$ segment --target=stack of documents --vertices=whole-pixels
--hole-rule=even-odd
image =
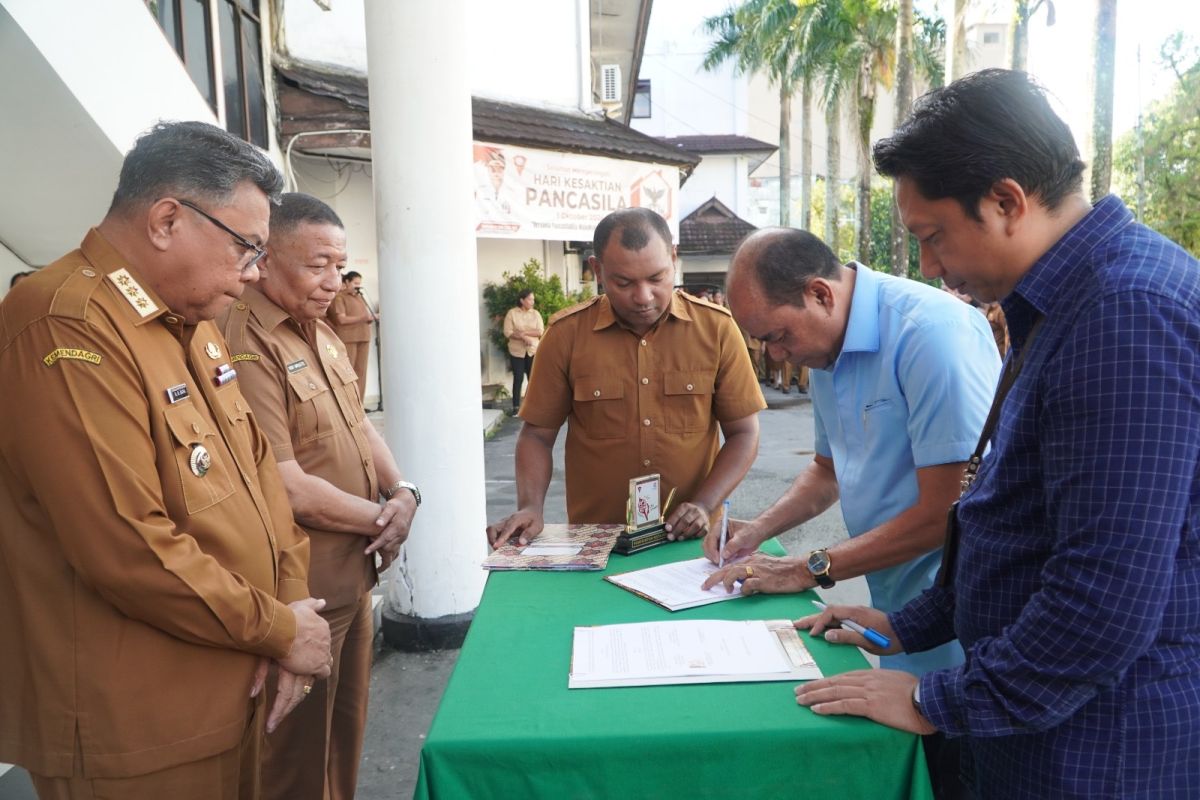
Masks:
[[[624,529],[620,524],[546,524],[541,534],[527,545],[521,546],[514,538],[495,549],[482,564],[483,568],[490,571],[517,570],[574,571],[604,569],[617,537]]]
[[[637,571],[608,576],[605,579],[669,610],[674,611],[742,597],[740,589],[729,592],[720,584],[709,590],[702,590],[702,583],[719,568],[705,558],[670,563]]]
[[[723,620],[680,620],[575,628],[568,688],[590,688],[674,684],[811,680],[823,677],[790,620],[727,621]]]

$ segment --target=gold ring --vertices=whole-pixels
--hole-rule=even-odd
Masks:
[[[308,695],[312,692],[313,686],[311,683],[303,685],[303,691],[304,695]]]
[[[750,565],[745,567],[746,573],[746,579],[753,577],[753,569]]]

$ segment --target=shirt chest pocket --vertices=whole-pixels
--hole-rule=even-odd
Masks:
[[[900,399],[883,398],[866,403],[862,408],[861,413],[862,430],[865,437],[865,446],[869,448],[875,443],[895,440],[897,436],[905,437],[907,429],[907,410]]]
[[[188,513],[195,514],[212,506],[233,494],[234,489],[228,467],[222,454],[216,430],[189,401],[164,409],[165,420],[174,440],[174,456],[179,483]]]
[[[332,401],[328,388],[317,381],[308,368],[288,375],[287,379],[296,400],[292,405],[294,416],[292,433],[296,438],[295,443],[302,444],[314,441],[332,432],[332,426],[325,406]]]
[[[594,439],[613,439],[625,437],[628,411],[624,397],[624,387],[620,381],[607,378],[581,376],[575,381],[573,393],[573,411],[588,437]]]
[[[344,358],[339,358],[331,361],[329,365],[335,375],[342,385],[346,387],[345,391],[349,396],[358,398],[357,402],[361,405],[361,395],[358,385],[358,378],[351,364]]]
[[[664,398],[664,419],[666,430],[673,433],[693,433],[707,430],[712,420],[712,397],[715,385],[715,373],[707,370],[665,372],[663,376]]]

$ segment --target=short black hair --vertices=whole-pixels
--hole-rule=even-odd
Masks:
[[[270,222],[270,235],[289,232],[304,223],[321,224],[329,224],[344,230],[344,225],[341,219],[329,205],[315,197],[304,193],[293,192],[283,194],[278,204],[271,207]]]
[[[774,306],[786,304],[803,308],[805,291],[810,281],[817,277],[834,281],[841,280],[841,263],[834,252],[819,238],[808,231],[790,228],[767,228],[762,230],[768,237],[765,243],[757,243],[758,233],[751,235],[735,252],[732,261],[736,263],[747,245],[754,248],[754,258],[750,265],[765,299]]]
[[[657,234],[665,243],[669,251],[673,244],[671,232],[665,219],[655,212],[646,208],[636,207],[615,211],[604,217],[597,225],[593,238],[594,255],[602,262],[604,250],[613,234],[620,231],[619,245],[626,250],[639,251],[649,243],[651,234]]]
[[[524,288],[517,294],[517,300],[520,301],[533,294],[534,294],[534,290],[530,288]]]
[[[1050,211],[1056,210],[1067,196],[1081,190],[1084,165],[1067,124],[1051,109],[1045,90],[1024,72],[1001,69],[985,69],[921,96],[909,118],[889,137],[879,140],[873,147],[874,164],[881,176],[911,179],[925,199],[955,198],[971,218],[980,220],[979,201],[1000,179],[1012,179]]]
[[[282,174],[265,152],[220,128],[203,122],[186,121],[182,122],[160,122],[139,137],[124,160],[109,212],[125,212],[138,205],[151,203],[165,196],[174,196],[221,205],[227,202],[241,183],[249,181],[263,191],[272,203],[277,202],[284,185]]]
[[[354,279],[362,277],[360,273],[356,271],[347,271],[342,276],[342,282],[346,284],[350,283]]]

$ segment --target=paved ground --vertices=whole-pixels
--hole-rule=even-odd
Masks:
[[[394,800],[410,798],[416,781],[420,749],[457,656],[457,650],[411,654],[383,648],[378,652],[372,675],[371,707],[358,792],[358,800]],[[731,498],[733,516],[746,519],[764,509],[782,493],[798,470],[811,459],[813,444],[811,406],[805,397],[784,396],[771,389],[765,391],[772,408],[760,414],[761,432],[759,457],[748,476]],[[498,519],[513,510],[515,499],[513,455],[519,422],[504,420],[485,444],[488,520]],[[780,538],[789,553],[805,553],[814,548],[835,543],[847,535],[837,506],[819,517]],[[564,436],[560,435],[555,457],[556,469],[546,507],[546,521],[565,521],[565,501],[562,482],[562,449]],[[26,775],[15,769],[0,777],[0,800],[33,800]],[[865,603],[868,599],[864,581],[858,579],[842,583],[824,595],[840,602]],[[372,415],[378,425],[384,421]],[[485,430],[491,420],[484,418]]]

